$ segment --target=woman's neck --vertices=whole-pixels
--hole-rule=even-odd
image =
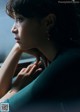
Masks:
[[[51,62],[56,56],[59,50],[58,49],[51,41],[47,41],[49,42],[45,43],[41,46],[40,47],[39,49],[42,53],[48,60],[49,61]]]

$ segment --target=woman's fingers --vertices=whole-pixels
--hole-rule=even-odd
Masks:
[[[42,68],[38,68],[35,72],[35,73],[43,71],[42,70]]]
[[[30,72],[33,72],[29,74],[25,74],[24,78],[23,76],[25,86],[31,82],[38,77],[41,72],[42,72],[42,68],[37,69],[34,73],[34,71],[35,67],[31,68],[34,70]]]
[[[35,62],[36,63],[31,64],[25,69],[25,73],[28,73],[32,67],[37,63]]]
[[[39,63],[35,62],[34,63],[29,65],[27,68],[23,68],[19,73],[19,74],[22,73],[28,73],[35,64],[37,67],[37,68],[41,65],[41,61],[37,62]]]
[[[21,70],[18,74],[18,75],[22,73],[24,73],[26,68],[25,68],[21,69]]]
[[[30,76],[30,74],[34,74],[34,73],[39,67],[41,63],[41,62],[40,60],[38,64],[34,64],[28,73]]]
[[[40,68],[40,66],[41,62],[38,62],[38,64],[34,63],[30,65],[26,68],[23,68],[19,73],[15,82],[14,81],[14,86],[18,88],[22,88],[29,84],[31,82],[42,72],[42,68]]]
[[[24,68],[18,74],[19,77],[21,75],[21,77],[26,76],[29,77],[29,76],[32,76],[33,77],[33,75],[39,74],[41,72],[42,68],[39,68],[40,65],[41,65],[41,61],[40,61],[36,64],[36,62],[32,64],[29,65],[27,68]],[[35,76],[34,76],[35,77]]]
[[[25,70],[25,71],[23,72],[28,73],[34,65],[37,65],[38,68],[38,64],[39,66],[41,62],[36,63],[38,62],[34,62],[34,63],[29,65]]]
[[[33,79],[35,79],[38,75],[39,77],[39,75],[42,71],[43,69],[42,68],[38,68],[34,73],[35,74],[32,74]]]
[[[33,65],[33,66],[27,74],[30,75],[34,73],[37,68],[37,65]]]
[[[27,71],[28,73],[31,68],[36,62],[32,64],[31,64],[26,68],[22,68],[20,72],[19,71],[18,75],[27,73]]]

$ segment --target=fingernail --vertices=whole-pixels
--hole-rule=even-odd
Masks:
[[[41,61],[39,61],[38,64],[41,64]]]
[[[38,66],[36,65],[35,63],[34,67]]]
[[[38,65],[39,62],[36,62],[35,65]]]
[[[42,68],[39,68],[40,71],[42,71]]]

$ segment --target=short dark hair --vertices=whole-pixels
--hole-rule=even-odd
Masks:
[[[32,17],[41,18],[46,17],[48,14],[53,13],[56,15],[56,22],[55,27],[52,27],[49,32],[51,36],[51,39],[57,41],[61,41],[65,40],[63,41],[70,40],[78,40],[76,39],[80,38],[79,36],[79,32],[78,32],[79,30],[77,21],[77,17],[75,9],[74,4],[68,4],[64,3],[62,4],[57,1],[59,0],[9,0],[6,6],[6,10],[7,14],[13,18],[14,18],[13,12],[20,14],[28,18]]]

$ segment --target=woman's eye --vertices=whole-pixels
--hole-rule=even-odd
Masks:
[[[18,17],[17,19],[16,17],[16,22],[23,22],[24,19],[22,17]]]

